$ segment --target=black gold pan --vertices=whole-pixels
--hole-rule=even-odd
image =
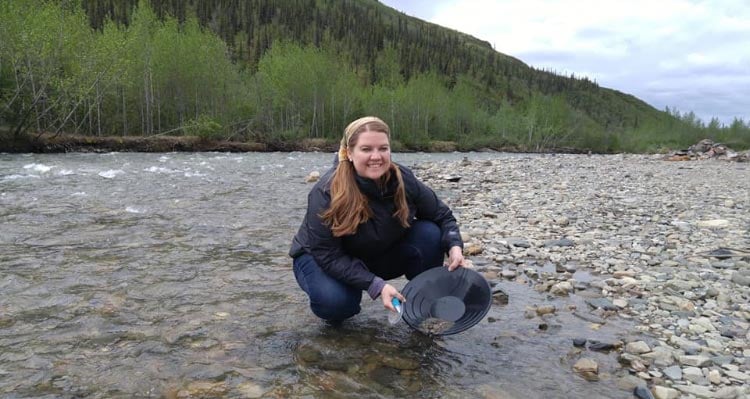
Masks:
[[[409,326],[423,333],[430,335],[450,335],[464,331],[480,322],[490,309],[491,301],[491,290],[489,284],[482,275],[473,270],[461,267],[451,272],[445,267],[435,267],[420,274],[407,283],[402,293],[406,298],[403,311],[403,318]]]

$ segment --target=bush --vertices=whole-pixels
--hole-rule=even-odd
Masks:
[[[189,121],[183,129],[185,135],[197,137],[202,140],[217,140],[223,138],[223,126],[210,117],[205,115],[201,115],[197,118]]]
[[[301,141],[301,150],[306,150],[329,151],[333,151],[338,149],[339,143],[328,139],[322,138],[306,138]]]
[[[452,152],[457,151],[458,147],[457,143],[450,141],[431,141],[428,146],[428,150],[431,152]]]

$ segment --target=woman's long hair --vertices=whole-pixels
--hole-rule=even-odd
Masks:
[[[324,223],[330,227],[334,236],[339,237],[354,234],[360,224],[370,219],[373,215],[366,196],[359,189],[356,180],[356,171],[352,162],[348,161],[347,155],[355,146],[361,133],[368,132],[378,132],[385,133],[390,140],[390,130],[386,123],[375,117],[364,117],[351,122],[345,130],[339,153],[339,162],[333,175],[330,188],[331,196],[331,206],[320,215]],[[391,160],[389,168],[378,183],[380,185],[386,185],[392,177],[396,177],[397,185],[394,201],[396,209],[393,215],[403,227],[409,227],[408,219],[409,213],[403,180],[400,169]]]

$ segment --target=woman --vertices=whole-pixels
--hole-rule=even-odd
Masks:
[[[353,121],[346,128],[340,146],[337,164],[322,177],[309,193],[307,213],[293,241],[290,254],[293,258],[295,276],[300,286],[309,296],[311,309],[318,317],[330,321],[341,321],[359,313],[362,291],[366,290],[373,300],[380,297],[384,306],[393,311],[392,298],[405,299],[396,288],[384,281],[404,275],[409,279],[430,268],[442,265],[445,253],[449,255],[448,266],[451,271],[464,264],[462,249],[463,245],[456,221],[450,209],[408,169],[392,162],[389,142],[390,130],[380,118],[370,116]]]

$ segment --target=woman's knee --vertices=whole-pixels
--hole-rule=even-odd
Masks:
[[[330,321],[339,321],[347,319],[359,313],[361,309],[360,305],[361,299],[361,292],[357,291],[356,294],[350,290],[346,289],[344,290],[314,290],[314,292],[310,297],[310,305],[311,309],[316,316],[322,319]]]
[[[295,276],[300,286],[308,295],[311,309],[315,315],[325,320],[338,321],[346,319],[360,313],[361,291],[347,285],[333,278],[324,272],[317,264],[312,256],[306,254],[294,259],[294,268]]]
[[[428,220],[417,220],[411,228],[412,230],[412,234],[416,235],[421,240],[425,240],[431,242],[435,242],[439,243],[441,238],[441,231],[440,226],[433,222]]]
[[[406,244],[412,246],[417,249],[421,256],[423,261],[429,263],[428,267],[434,266],[433,263],[442,263],[443,255],[443,251],[441,245],[441,229],[436,223],[429,221],[418,221],[412,226],[412,230],[407,237]]]

